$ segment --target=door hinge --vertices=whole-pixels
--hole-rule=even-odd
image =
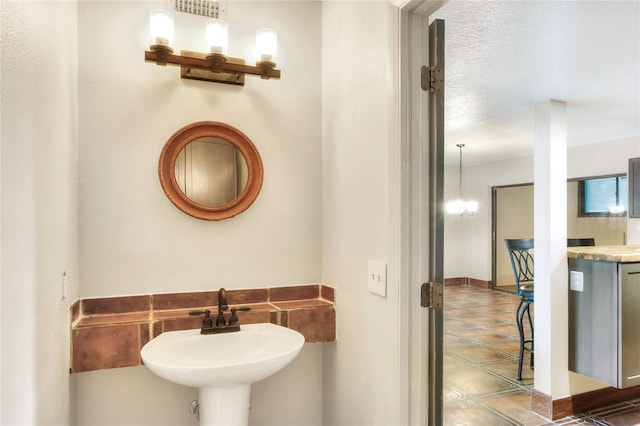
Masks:
[[[444,91],[444,73],[441,68],[437,68],[433,66],[421,66],[421,86],[422,90],[430,92],[443,93]]]
[[[442,308],[443,304],[443,284],[436,282],[427,282],[422,284],[421,289],[421,307],[438,308]]]

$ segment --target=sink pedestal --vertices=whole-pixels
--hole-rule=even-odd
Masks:
[[[288,365],[299,353],[305,342],[304,336],[295,330],[269,323],[244,324],[241,330],[233,333],[202,335],[200,329],[196,329],[164,332],[147,343],[141,350],[141,357],[145,364],[152,372],[165,379],[181,385],[199,388],[199,413],[201,426],[248,426],[251,385],[272,375]]]
[[[200,426],[244,426],[248,425],[250,402],[250,391],[251,385],[241,385],[236,387],[222,388],[205,387],[199,389],[199,410]]]

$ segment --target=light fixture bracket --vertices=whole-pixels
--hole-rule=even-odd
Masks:
[[[181,78],[186,79],[214,82],[244,86],[245,82],[245,75],[242,73],[231,73],[222,71],[223,64],[230,63],[244,65],[245,61],[240,58],[229,57],[222,55],[209,55],[197,52],[182,50],[181,55],[185,57],[204,59],[209,60],[211,68],[208,70],[186,66],[181,66]],[[210,69],[220,70],[215,72]]]
[[[276,70],[279,79],[280,71],[275,69],[275,63],[271,61],[257,61],[255,66],[261,69],[261,79],[268,79],[273,78],[276,74]]]
[[[214,55],[188,51],[181,51],[181,55],[173,55],[171,48],[162,45],[159,49],[152,45],[151,51],[145,51],[145,62],[155,62],[158,65],[172,65],[181,67],[181,78],[192,79],[244,86],[244,75],[249,74],[259,76],[263,79],[280,79],[281,71],[275,68],[275,63],[267,61],[258,62],[255,66],[246,65],[243,59],[229,57],[219,58],[224,55]]]
[[[167,62],[168,56],[173,54],[173,49],[168,46],[156,44],[150,46],[150,50],[156,55],[156,64],[162,66],[166,66]]]

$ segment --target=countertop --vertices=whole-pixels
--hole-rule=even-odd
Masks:
[[[573,247],[567,248],[567,257],[571,258],[607,261],[621,263],[627,263],[640,262],[640,246],[636,245],[620,245],[618,246],[593,246]]]

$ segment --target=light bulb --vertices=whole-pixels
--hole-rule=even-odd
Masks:
[[[275,62],[275,56],[277,52],[277,34],[274,30],[268,29],[258,29],[256,35],[256,62],[265,61],[271,62]]]
[[[480,204],[476,201],[470,200],[472,201],[467,201],[466,204],[465,208],[467,212],[472,213],[472,214],[478,211],[479,205]]]
[[[151,44],[170,47],[172,43],[174,35],[174,22],[172,14],[164,10],[158,9],[153,9],[150,14],[150,27]]]
[[[447,203],[446,205],[446,209],[447,213],[460,215],[464,212],[465,208],[465,204],[464,201],[458,199]]]
[[[211,19],[207,21],[206,28],[206,40],[210,53],[213,53],[225,55],[227,54],[228,38],[228,25],[226,21],[219,19]]]

